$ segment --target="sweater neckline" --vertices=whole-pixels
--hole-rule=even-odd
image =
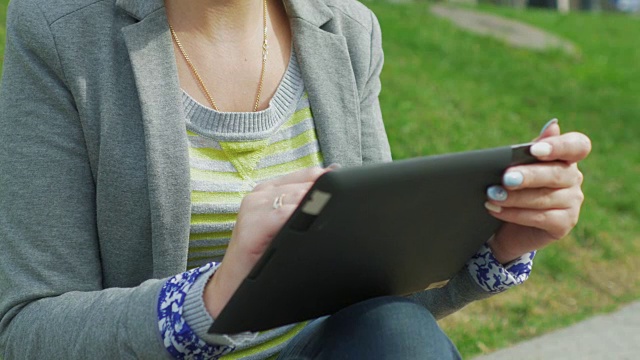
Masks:
[[[246,141],[263,139],[273,134],[295,111],[297,103],[304,91],[302,77],[295,53],[292,49],[288,66],[275,94],[270,101],[267,109],[256,112],[227,112],[217,111],[200,103],[184,91],[182,93],[182,101],[188,130],[192,131],[200,135],[223,141]]]

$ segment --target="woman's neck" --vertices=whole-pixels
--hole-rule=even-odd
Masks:
[[[260,35],[263,22],[263,0],[164,0],[170,24],[175,28],[198,36],[203,40],[220,43],[249,41]]]
[[[258,110],[266,109],[285,72],[291,53],[291,34],[287,15],[282,0],[268,0],[267,32],[268,44],[268,56],[265,64],[264,59],[263,0],[164,0],[169,23],[174,29],[179,40],[215,101],[224,111],[246,111],[254,108],[257,95],[256,90],[262,86]],[[175,40],[174,49],[181,87],[202,104],[210,100],[203,94],[202,86],[194,76]]]

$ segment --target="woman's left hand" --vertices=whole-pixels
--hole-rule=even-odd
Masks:
[[[543,131],[532,148],[532,153],[542,162],[509,168],[505,173],[502,186],[492,187],[487,192],[489,199],[486,205],[492,215],[505,222],[488,243],[498,261],[505,264],[527,253],[540,248],[567,235],[578,222],[580,210],[584,197],[581,187],[583,176],[576,165],[591,152],[591,141],[586,135],[579,133],[571,133],[561,134],[557,122],[551,122]]]

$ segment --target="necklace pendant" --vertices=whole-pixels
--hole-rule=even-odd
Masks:
[[[268,44],[266,40],[265,40],[263,45],[262,48],[263,61],[266,61],[268,53]]]

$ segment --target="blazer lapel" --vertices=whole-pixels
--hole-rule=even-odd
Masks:
[[[173,275],[185,267],[187,255],[190,215],[190,193],[188,148],[185,123],[181,105],[181,96],[171,40],[167,26],[166,13],[156,6],[163,5],[161,1],[138,2],[126,0],[120,2],[130,14],[143,20],[121,29],[128,49],[139,97],[147,152],[147,173],[151,212],[152,241],[154,277],[159,278]],[[132,5],[143,3],[148,5],[136,7]],[[156,7],[154,11],[152,2]]]
[[[343,36],[334,34],[320,28],[332,19],[332,11],[321,1],[284,0],[291,23],[294,47],[297,54],[313,114],[319,141],[325,164],[339,163],[344,166],[356,166],[362,164],[359,101],[356,82],[349,55],[346,40]]]
[[[181,96],[174,54],[162,0],[118,0],[116,5],[140,21],[121,29],[129,52],[140,102],[147,154],[147,171],[150,199],[154,277],[159,278],[173,275],[186,264],[188,245],[183,239],[188,239],[190,215],[190,196],[188,148],[184,118],[181,109]],[[360,138],[359,104],[356,84],[345,38],[324,30],[320,27],[330,21],[333,15],[323,2],[307,2],[299,0],[285,0],[292,27],[294,47],[296,51],[309,97],[323,157],[326,164],[339,163],[345,166],[360,165],[362,161]]]

